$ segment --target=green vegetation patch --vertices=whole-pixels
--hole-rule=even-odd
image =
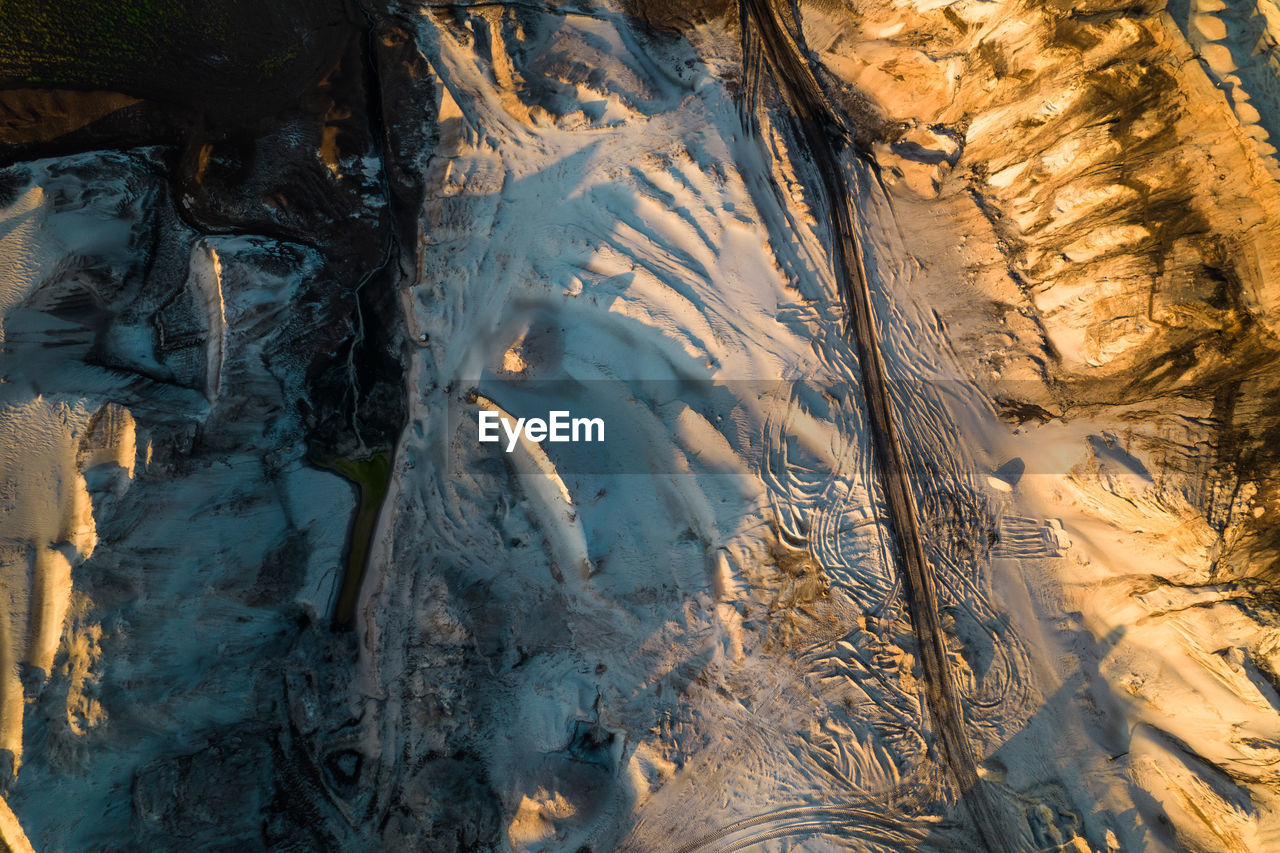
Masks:
[[[389,452],[380,452],[366,458],[358,459],[339,457],[323,458],[313,451],[310,458],[311,464],[318,468],[334,472],[356,485],[359,493],[358,507],[350,528],[347,562],[333,617],[334,628],[346,630],[353,626],[356,608],[379,511],[389,489],[391,468]]]

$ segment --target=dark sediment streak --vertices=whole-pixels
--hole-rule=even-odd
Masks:
[[[849,144],[845,129],[827,105],[827,98],[802,57],[801,50],[767,0],[742,0],[741,15],[744,43],[755,37],[785,99],[796,135],[805,145],[819,174],[829,210],[834,241],[835,269],[848,301],[850,333],[855,341],[862,373],[876,468],[883,486],[909,614],[919,645],[926,702],[944,758],[958,785],[976,829],[987,850],[1006,850],[1005,834],[988,790],[977,773],[977,764],[969,744],[947,660],[938,608],[935,580],[925,554],[915,500],[887,389],[886,369],[880,349],[867,274],[856,228],[857,216],[841,166],[840,150]]]

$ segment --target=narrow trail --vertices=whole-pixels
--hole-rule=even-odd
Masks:
[[[988,789],[978,775],[976,761],[969,744],[944,645],[935,579],[925,554],[917,507],[888,391],[887,374],[876,329],[874,309],[861,246],[857,236],[857,215],[841,165],[841,152],[852,144],[841,122],[831,109],[801,50],[769,0],[739,0],[746,68],[768,66],[787,104],[791,125],[816,165],[829,208],[834,247],[834,267],[848,301],[850,333],[856,345],[862,375],[875,464],[885,491],[892,539],[895,544],[909,616],[919,643],[925,697],[941,750],[984,846],[991,851],[1008,851],[1007,839]],[[753,85],[748,84],[748,97],[754,101]]]

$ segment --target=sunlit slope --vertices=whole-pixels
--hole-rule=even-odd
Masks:
[[[12,758],[0,833],[44,849],[248,847],[361,850],[649,851],[980,849],[991,831],[1012,849],[1266,851],[1280,846],[1280,619],[1275,611],[1277,187],[1270,167],[1267,5],[1162,10],[1118,4],[726,2],[634,3],[403,6],[352,42],[297,106],[223,130],[216,121],[150,147],[100,151],[105,135],[73,139],[89,153],[43,157],[0,171],[0,431],[3,473],[0,744]],[[140,78],[123,49],[111,69],[86,45],[83,85],[230,104],[263,81],[281,98],[299,74],[319,12],[229,4],[203,18],[261,30],[230,46],[227,90],[215,89],[219,31],[191,34],[191,7],[146,6],[156,26],[144,33],[126,3],[100,19],[158,59]],[[477,441],[481,413],[534,417],[602,409],[608,444]],[[890,507],[870,421],[867,339],[884,359],[881,415],[894,419],[910,501]],[[935,618],[913,618],[894,530],[904,503],[914,504]],[[861,256],[870,306],[854,306],[836,242]],[[191,67],[168,75],[162,35],[191,54]],[[955,701],[925,701],[940,672]],[[972,756],[961,774],[941,729]]]

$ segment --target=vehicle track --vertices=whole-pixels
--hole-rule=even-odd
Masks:
[[[791,127],[813,160],[827,202],[834,247],[834,268],[848,302],[848,330],[856,345],[861,370],[875,465],[878,470],[889,512],[889,527],[897,554],[909,617],[918,640],[925,698],[941,749],[984,847],[992,851],[1009,850],[990,792],[978,775],[977,764],[968,741],[944,645],[935,579],[926,557],[914,495],[888,391],[886,369],[876,329],[874,309],[861,246],[857,236],[857,215],[841,165],[841,152],[853,144],[841,120],[828,108],[827,99],[802,52],[769,0],[740,0],[739,10],[743,36],[744,68],[769,68],[786,104]],[[746,90],[749,104],[758,98],[756,80],[747,80]]]
[[[875,808],[876,801],[869,798],[866,805],[792,806],[737,821],[674,849],[671,853],[696,853],[733,836],[753,832],[748,837],[728,841],[728,846],[717,846],[718,853],[723,853],[774,838],[798,835],[835,835],[840,831],[852,832],[870,840],[896,845],[919,840],[927,830],[926,825],[904,827],[900,819],[886,817],[883,811]]]

